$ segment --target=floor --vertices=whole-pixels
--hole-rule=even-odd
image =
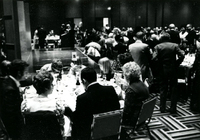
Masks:
[[[154,110],[152,118],[148,126],[149,126],[153,140],[200,140],[200,114],[196,112],[191,111],[190,108],[190,99],[186,102],[178,102],[177,109],[177,114],[163,113],[160,112],[159,107],[159,96],[155,107]],[[149,139],[149,137],[146,130],[143,130],[139,131],[134,135],[133,140],[145,140]],[[167,108],[169,108],[170,102],[169,100],[167,103]]]

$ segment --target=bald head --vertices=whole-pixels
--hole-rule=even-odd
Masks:
[[[172,23],[169,25],[169,29],[175,29],[175,24]]]
[[[136,33],[136,38],[142,40],[144,35],[143,32],[140,31]]]

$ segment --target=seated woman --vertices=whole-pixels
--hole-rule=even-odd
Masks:
[[[135,128],[137,121],[138,116],[142,105],[142,102],[148,98],[149,96],[149,91],[147,87],[142,81],[141,74],[141,70],[138,64],[134,62],[127,62],[122,68],[125,79],[129,85],[125,92],[125,102],[124,106],[122,122],[122,127],[123,125],[121,132],[121,140],[126,140],[126,128]]]
[[[47,71],[43,70],[44,71],[39,71],[34,77],[33,81],[33,85],[37,92],[38,96],[28,99],[24,99],[21,105],[21,109],[23,113],[30,112],[45,111],[49,111],[56,112],[54,113],[58,116],[63,116],[64,110],[64,106],[54,98],[49,98],[49,95],[52,94],[53,90],[53,86],[52,83],[53,81],[53,77],[51,73]],[[63,124],[64,117],[59,117],[59,121],[63,129],[64,122]]]
[[[81,59],[79,58],[77,58],[77,61],[70,64],[71,66],[68,73],[69,74],[76,76],[77,72],[80,73],[81,70],[87,66],[82,65],[81,63]]]
[[[102,78],[104,74],[106,76],[106,80],[108,80],[109,81],[112,77],[113,79],[114,73],[111,67],[111,63],[109,59],[106,57],[102,58],[101,58],[98,63],[100,68],[101,74],[100,72]]]
[[[125,52],[127,53],[117,55],[117,59],[113,61],[112,66],[113,69],[117,71],[122,71],[122,67],[125,63],[129,62],[134,61],[130,53],[129,52]]]

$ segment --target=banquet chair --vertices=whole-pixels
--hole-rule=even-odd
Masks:
[[[127,128],[128,132],[127,130],[126,132],[130,139],[134,139],[139,138],[144,136],[142,135],[136,135],[135,132],[139,131],[141,127],[146,127],[148,134],[151,140],[152,138],[148,125],[151,119],[154,109],[156,103],[157,97],[153,97],[153,98],[148,99],[144,101],[143,102],[140,112],[138,116],[136,126],[130,127],[129,125]],[[126,126],[121,126],[124,127],[126,130]]]
[[[120,126],[122,114],[122,110],[115,110],[117,111],[112,111],[104,113],[96,114],[93,115],[93,122],[91,126],[91,140],[98,140],[96,139],[105,140],[117,140],[119,136],[120,132]]]
[[[25,122],[25,134],[26,134],[24,139],[27,140],[62,140],[61,127],[58,121],[58,119],[54,112],[48,111],[38,111],[36,112],[32,112],[26,113],[24,114]]]
[[[192,82],[192,77],[191,79],[192,75],[191,68],[187,67],[179,66],[178,69],[177,78],[178,76],[178,92],[180,97],[179,97],[180,99],[179,100],[183,102],[186,102],[187,101],[189,97],[191,92],[190,93]]]

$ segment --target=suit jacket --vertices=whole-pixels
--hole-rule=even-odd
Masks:
[[[93,118],[93,114],[96,114],[110,111],[119,109],[120,107],[118,97],[116,93],[114,88],[111,86],[103,86],[97,83],[93,84],[94,85],[89,86],[86,92],[78,96],[77,99],[76,109],[73,115],[72,137],[75,139],[80,140],[88,140],[90,139],[91,131],[91,126]]]
[[[155,48],[155,50],[153,54],[153,61],[157,61],[159,75],[162,77],[168,77],[168,78],[172,77],[176,77],[177,73],[177,69],[179,65],[180,65],[184,58],[184,52],[179,48],[178,44],[169,42],[165,42],[158,44]]]
[[[125,103],[123,112],[122,125],[128,126],[135,127],[140,110],[142,106],[142,102],[148,98],[149,96],[149,92],[148,87],[142,82],[140,81],[132,83],[128,88],[127,88],[125,92],[126,96],[125,99]]]
[[[150,66],[149,63],[151,59],[150,51],[148,45],[139,40],[136,40],[136,42],[130,45],[129,46],[129,50],[131,54],[133,59],[141,68],[142,75],[143,81],[144,79],[149,77],[149,70]]]
[[[181,41],[179,36],[179,32],[174,30],[169,30],[168,33],[170,34],[170,38],[171,42],[175,43],[180,44]]]
[[[5,126],[11,138],[18,138],[20,137],[23,124],[23,118],[21,112],[21,108],[22,96],[20,95],[20,91],[18,86],[14,80],[9,76],[6,77],[1,80],[0,93],[0,115]]]

